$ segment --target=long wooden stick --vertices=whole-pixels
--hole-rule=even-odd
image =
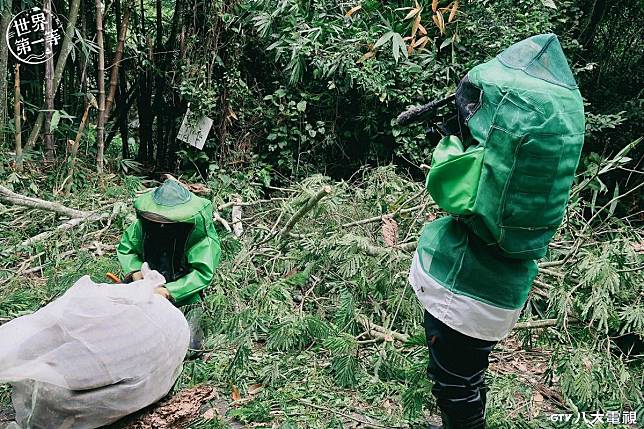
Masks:
[[[15,133],[15,157],[16,170],[20,173],[23,169],[23,159],[21,135],[21,122],[20,79],[19,62],[15,66],[14,93],[14,111]]]

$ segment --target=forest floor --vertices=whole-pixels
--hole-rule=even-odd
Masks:
[[[223,260],[202,305],[206,314],[206,336],[201,356],[186,360],[182,373],[168,398],[116,424],[113,428],[223,428],[227,427],[306,428],[372,428],[421,427],[436,417],[426,373],[427,356],[422,325],[422,310],[406,280],[416,237],[423,223],[441,215],[423,192],[422,185],[396,175],[390,167],[361,172],[352,182],[332,182],[318,175],[283,188],[269,188],[251,181],[227,180],[192,186],[192,190],[211,197],[217,209],[217,228],[222,241]],[[4,253],[0,276],[0,323],[35,311],[58,297],[80,277],[89,274],[95,282],[106,282],[105,272],[120,273],[114,249],[125,227],[133,220],[132,200],[145,188],[156,184],[130,176],[108,176],[100,192],[90,184],[68,197],[38,191],[48,185],[34,179],[33,186],[16,190],[89,212],[106,214],[97,220],[90,219],[62,232],[55,229],[67,219],[52,210],[36,210],[3,202],[0,206],[0,246]],[[534,309],[543,308],[544,290],[536,288],[521,326],[495,348],[488,373],[489,392],[488,427],[554,427],[548,416],[554,412],[572,413],[552,366],[553,339],[562,331],[548,323],[542,328],[525,323],[527,318],[541,318]],[[0,424],[10,416],[10,387],[0,385]],[[552,272],[540,275],[541,289],[552,280]],[[25,240],[54,231],[43,239],[25,244]]]

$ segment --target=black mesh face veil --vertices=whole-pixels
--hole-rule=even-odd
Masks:
[[[171,222],[156,214],[139,212],[138,216],[142,227],[143,249],[143,260],[148,263],[151,268],[160,272],[165,278],[167,282],[172,282],[188,273],[188,266],[186,254],[187,241],[194,228],[194,224],[179,222]]]
[[[469,129],[467,125],[470,118],[477,112],[481,105],[482,97],[482,92],[478,87],[471,83],[467,75],[460,81],[455,94],[455,103],[457,108],[457,112],[459,131],[462,140],[464,141],[467,136],[470,136]]]

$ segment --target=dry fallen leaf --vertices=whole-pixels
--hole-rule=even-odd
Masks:
[[[210,408],[202,415],[202,419],[205,420],[213,420],[217,418],[217,413],[215,409],[214,408]]]
[[[231,397],[233,401],[237,401],[241,399],[241,396],[239,390],[236,385],[232,385],[232,392]]]
[[[248,387],[248,394],[251,396],[255,395],[260,392],[263,388],[263,385],[261,384],[253,384],[249,386]]]
[[[369,51],[363,55],[357,62],[358,63],[362,62],[370,58],[374,57],[375,54],[374,51]]]
[[[586,357],[583,358],[583,363],[585,367],[588,371],[591,371],[592,369],[592,362]]]

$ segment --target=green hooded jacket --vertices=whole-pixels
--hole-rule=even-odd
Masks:
[[[199,301],[199,292],[206,288],[213,280],[215,269],[219,263],[221,254],[219,238],[213,223],[213,211],[211,201],[198,197],[173,180],[167,180],[163,185],[138,197],[133,204],[139,219],[127,228],[117,248],[117,256],[124,272],[128,273],[140,270],[142,264],[143,246],[143,231],[140,216],[146,213],[158,215],[172,222],[190,223],[194,225],[186,243],[187,274],[165,285],[177,307]]]

